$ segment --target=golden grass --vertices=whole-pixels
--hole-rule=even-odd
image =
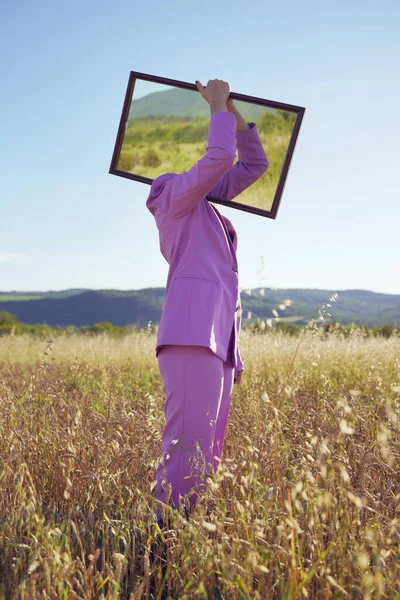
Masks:
[[[242,350],[246,370],[242,384],[234,389],[222,465],[209,484],[208,497],[200,500],[187,522],[171,511],[171,528],[164,536],[167,552],[165,579],[159,561],[148,561],[156,530],[151,489],[160,452],[163,422],[163,388],[154,354],[155,336],[144,333],[120,339],[67,335],[48,343],[25,336],[3,336],[0,341],[0,599],[185,598],[261,599],[268,598],[397,598],[400,587],[399,507],[400,491],[400,338],[365,340],[355,334],[346,341],[333,335],[324,340],[317,335],[303,339],[297,351],[298,339],[276,334],[256,335],[242,331]],[[208,518],[205,507],[210,500],[215,508]]]

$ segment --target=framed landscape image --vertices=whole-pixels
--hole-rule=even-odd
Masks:
[[[205,154],[210,118],[209,105],[198,91],[195,83],[184,82],[132,71],[130,74],[109,172],[150,185],[162,173],[181,173],[189,170]],[[261,178],[232,201],[217,197],[207,196],[210,201],[270,218],[276,217],[305,110],[303,107],[231,92],[230,97],[246,121],[256,123],[258,132],[269,162],[268,170]]]

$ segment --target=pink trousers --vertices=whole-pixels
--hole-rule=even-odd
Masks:
[[[217,469],[222,450],[230,406],[233,383],[234,371],[231,361],[225,362],[215,355],[208,347],[167,345],[160,348],[158,362],[166,393],[165,412],[166,422],[162,437],[162,460],[158,466],[156,474],[157,482],[153,492],[157,499],[176,508],[181,507],[180,497],[185,496],[190,508],[195,504],[198,495],[206,489],[205,478]],[[160,518],[161,512],[160,506],[157,510]]]

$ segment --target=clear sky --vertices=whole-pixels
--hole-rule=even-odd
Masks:
[[[277,219],[273,220],[221,207],[237,228],[239,244],[240,285],[244,288],[260,286],[283,288],[360,289],[400,294],[399,100],[400,10],[398,1],[282,2],[206,0],[197,3],[180,0],[112,1],[9,0],[0,4],[0,63],[2,76],[0,100],[0,291],[45,291],[80,287],[123,290],[165,285],[168,266],[160,254],[156,224],[145,206],[149,186],[108,174],[117,129],[130,70],[192,82],[218,78],[228,80],[233,91],[307,107]],[[261,268],[261,256],[265,262],[265,273]]]

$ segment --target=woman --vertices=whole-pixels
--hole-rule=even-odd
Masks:
[[[162,460],[157,469],[155,495],[161,502],[157,511],[157,519],[162,522],[161,503],[170,503],[178,509],[181,505],[180,498],[186,497],[186,515],[195,503],[199,492],[205,489],[204,478],[216,471],[221,455],[231,398],[232,384],[241,382],[243,365],[238,347],[241,313],[236,253],[237,237],[232,223],[204,198],[208,194],[230,200],[252,184],[267,170],[268,162],[254,123],[246,123],[229,97],[230,85],[223,80],[210,80],[205,87],[197,80],[197,89],[210,107],[210,121],[206,153],[189,171],[180,174],[166,173],[154,180],[146,205],[155,218],[159,233],[161,252],[169,264],[165,302],[158,332],[156,353],[166,395],[165,411],[166,423],[163,431]],[[232,166],[238,148],[238,162]]]

